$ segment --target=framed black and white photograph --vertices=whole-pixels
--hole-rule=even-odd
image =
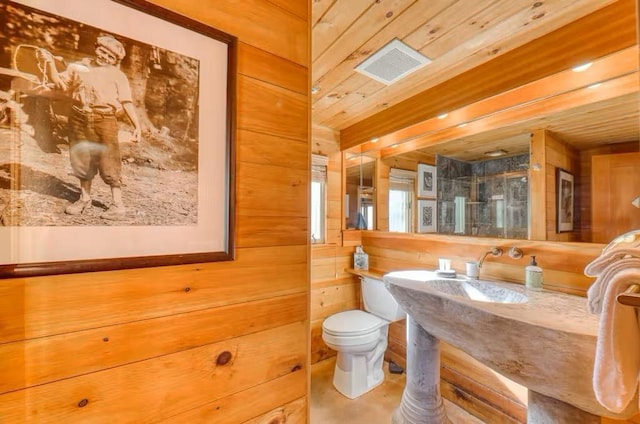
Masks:
[[[418,164],[418,171],[417,180],[418,186],[417,197],[437,197],[437,170],[435,166],[423,164]]]
[[[141,0],[93,0],[87,3],[74,0],[20,0],[3,2],[0,7],[3,24],[3,43],[0,60],[0,278],[229,260],[234,260],[234,177],[235,101],[237,40],[231,35]]]
[[[574,201],[575,197],[574,188],[574,177],[571,173],[559,168],[557,170],[557,182],[556,186],[557,194],[557,233],[574,231]]]
[[[431,233],[437,231],[437,200],[418,200],[417,216],[418,222],[418,233]]]

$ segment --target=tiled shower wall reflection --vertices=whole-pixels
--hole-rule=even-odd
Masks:
[[[452,234],[526,239],[528,235],[528,182],[529,154],[525,154],[511,157],[475,162],[467,162],[438,155],[436,160],[438,184],[438,234]]]

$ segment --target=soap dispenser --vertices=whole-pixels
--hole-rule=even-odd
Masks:
[[[363,250],[362,246],[357,246],[354,255],[354,269],[357,270],[368,270],[368,254],[366,254]]]
[[[529,265],[525,269],[525,285],[527,289],[536,290],[541,290],[543,282],[543,270],[538,266],[534,256],[531,256],[531,261]]]

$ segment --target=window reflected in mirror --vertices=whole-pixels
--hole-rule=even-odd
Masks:
[[[414,171],[395,168],[391,168],[389,176],[389,231],[394,232],[413,232],[413,201],[415,193],[416,177],[416,172]]]
[[[355,160],[350,162],[357,162],[355,165],[347,166],[346,171],[345,218],[345,229],[366,229],[371,230],[375,229],[375,218],[374,214],[375,208],[375,197],[374,193],[375,187],[375,160],[371,158],[361,156]]]
[[[311,193],[311,229],[311,244],[318,244],[325,243],[326,237],[326,197],[327,175],[327,169],[328,157],[319,155],[312,154],[312,170]]]

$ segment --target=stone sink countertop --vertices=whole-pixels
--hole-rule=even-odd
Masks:
[[[391,284],[433,293],[446,298],[453,302],[462,303],[470,307],[489,312],[502,317],[560,331],[597,337],[599,322],[599,315],[590,314],[587,308],[587,298],[559,292],[544,290],[539,291],[527,289],[521,284],[487,280],[469,280],[465,277],[445,278],[437,275],[434,271],[422,270],[406,270],[410,271],[418,271],[417,275],[409,276],[403,271],[396,271],[385,274],[383,278],[386,284]],[[522,303],[499,303],[474,300],[441,291],[428,283],[432,281],[465,281],[483,283],[507,289],[527,296],[527,301]]]

